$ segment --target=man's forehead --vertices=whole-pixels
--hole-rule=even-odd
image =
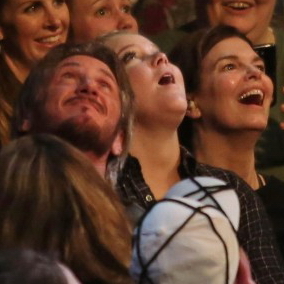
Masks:
[[[58,70],[72,68],[85,69],[83,68],[93,69],[94,71],[98,71],[104,74],[109,77],[113,80],[116,81],[115,77],[113,73],[107,64],[99,59],[96,58],[88,55],[73,55],[64,59],[59,63],[55,69]]]

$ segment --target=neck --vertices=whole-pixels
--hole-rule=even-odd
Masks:
[[[30,71],[31,67],[29,67],[17,60],[11,57],[6,53],[4,53],[4,57],[7,64],[18,80],[22,83],[24,82],[28,75]]]
[[[180,159],[180,151],[177,131],[157,131],[146,129],[137,125],[134,132],[133,139],[131,143],[130,153],[139,160],[142,170],[143,177],[156,198],[159,199],[163,197],[170,187],[180,180],[178,172],[178,167]]]
[[[98,157],[95,153],[91,151],[86,151],[88,152],[84,152],[84,153],[91,161],[99,174],[104,178],[105,178],[106,172],[107,162],[109,154],[109,153],[100,157]]]
[[[267,44],[274,44],[275,42],[275,37],[272,28],[268,27],[267,28],[258,38],[252,39],[252,41],[254,45]]]
[[[198,130],[194,135],[193,147],[194,149],[194,155],[197,161],[217,167],[227,169],[234,172],[247,182],[253,189],[259,189],[259,182],[255,166],[254,148],[259,135],[259,133],[253,133],[249,130],[248,133],[221,134],[216,132]]]

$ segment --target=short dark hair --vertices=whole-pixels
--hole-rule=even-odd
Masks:
[[[123,149],[122,154],[118,157],[112,157],[108,166],[108,168],[116,169],[122,165],[127,154],[131,133],[133,114],[133,100],[134,96],[122,63],[118,60],[117,56],[112,50],[100,43],[92,42],[81,44],[74,44],[66,43],[58,46],[51,50],[37,65],[30,73],[22,88],[17,102],[15,106],[14,116],[12,120],[12,137],[15,138],[27,134],[20,129],[25,119],[37,119],[41,114],[43,105],[45,101],[45,91],[53,76],[56,68],[60,62],[69,57],[77,55],[86,55],[98,59],[107,65],[115,76],[119,89],[121,104],[121,116],[118,126],[123,132]]]
[[[170,61],[175,64],[180,68],[182,72],[184,77],[186,90],[188,93],[191,92],[197,91],[200,85],[201,66],[204,58],[213,47],[220,42],[225,39],[234,37],[238,37],[246,42],[253,48],[251,41],[242,33],[235,28],[230,26],[224,25],[220,25],[215,27],[207,29],[201,29],[187,36],[180,41],[174,48],[169,55]]]

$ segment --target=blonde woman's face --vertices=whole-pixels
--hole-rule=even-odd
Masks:
[[[224,24],[233,26],[239,30],[244,33],[254,42],[266,30],[270,23],[275,6],[276,0],[245,0],[247,1],[237,0],[234,1],[230,0],[211,0],[207,6],[207,11],[209,18],[210,23],[214,26],[220,24]]]
[[[132,4],[132,0],[72,0],[71,5],[71,20],[72,30],[75,42],[82,42],[91,40],[101,35],[117,30],[127,30],[137,32],[138,28],[137,22],[131,14]]]
[[[107,45],[116,52],[120,60],[124,63],[126,72],[135,95],[136,117],[144,121],[149,120],[152,124],[155,120],[164,122],[174,116],[179,122],[180,116],[184,115],[186,108],[186,98],[183,78],[180,69],[176,66],[170,63],[166,55],[160,51],[158,47],[146,38],[137,34],[126,34],[115,35],[107,40]]]

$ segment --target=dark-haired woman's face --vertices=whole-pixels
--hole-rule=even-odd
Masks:
[[[7,0],[2,12],[2,16],[0,24],[0,33],[4,40],[4,50],[12,59],[16,59],[18,61],[23,61],[24,64],[32,65],[40,59],[52,48],[57,45],[66,41],[69,24],[69,13],[66,4],[64,0]]]
[[[248,0],[244,1],[238,0],[233,1],[231,0],[211,0],[207,7],[207,11],[211,25],[224,24],[233,26],[239,30],[244,33],[254,42],[266,29],[269,26],[275,6],[276,0]]]
[[[265,73],[263,60],[258,56],[247,42],[237,37],[224,39],[214,46],[205,57],[202,62],[201,71],[201,83],[199,91],[195,95],[195,101],[201,112],[201,118],[206,125],[214,128],[218,131],[245,130],[263,131],[266,126],[268,118],[270,105],[272,99],[273,87],[271,80]]]

